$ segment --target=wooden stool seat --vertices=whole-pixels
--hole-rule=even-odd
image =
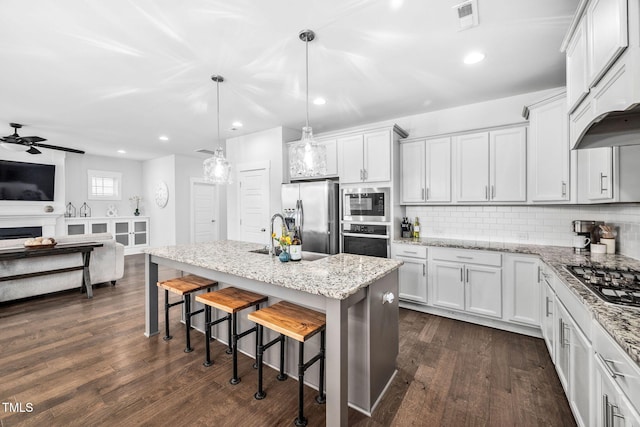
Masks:
[[[158,286],[169,291],[182,296],[184,295],[215,286],[218,282],[193,275],[188,275],[183,277],[168,280],[156,283]]]
[[[298,341],[303,342],[324,329],[326,324],[326,319],[325,314],[312,310],[284,301],[281,301],[270,306],[249,314],[248,319],[254,322]]]
[[[268,300],[268,297],[263,295],[233,287],[229,287],[212,292],[196,296],[196,301],[232,314],[255,305],[259,304]]]
[[[165,290],[165,334],[164,341],[172,340],[169,329],[169,309],[174,306],[184,304],[185,310],[186,340],[186,345],[185,352],[190,352],[193,350],[190,345],[191,317],[203,312],[203,309],[191,312],[191,294],[205,289],[209,291],[218,283],[214,280],[208,279],[194,275],[186,275],[186,276],[175,278],[160,282],[157,282],[157,286]],[[182,296],[182,300],[174,303],[169,303],[169,292]]]
[[[248,319],[258,324],[258,349],[256,358],[258,366],[258,389],[254,396],[258,401],[267,397],[263,389],[262,375],[263,371],[263,354],[265,350],[275,344],[280,342],[280,372],[277,378],[281,380],[287,379],[284,373],[284,354],[285,336],[299,341],[298,375],[299,388],[298,395],[298,415],[294,422],[296,426],[307,426],[307,420],[304,416],[303,406],[304,396],[304,375],[306,370],[316,362],[320,361],[319,384],[319,393],[315,400],[319,403],[325,403],[324,382],[325,358],[325,340],[326,316],[322,313],[284,301],[277,303],[249,314]],[[304,348],[305,341],[320,332],[320,352],[305,363]],[[263,342],[263,331],[264,327],[280,333],[280,337],[265,344]]]
[[[230,381],[231,384],[238,384],[240,380],[237,367],[237,354],[238,340],[252,333],[257,331],[257,325],[238,334],[237,315],[238,312],[253,306],[258,309],[260,304],[267,301],[268,297],[263,295],[233,287],[228,287],[215,291],[195,296],[197,301],[205,305],[205,359],[204,366],[209,366],[213,363],[210,357],[210,352],[211,326],[227,320],[229,327],[229,348],[227,352],[233,354],[233,376]],[[228,313],[227,316],[211,321],[211,309],[214,308]]]

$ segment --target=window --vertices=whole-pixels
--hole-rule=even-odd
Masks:
[[[114,172],[93,170],[88,170],[88,200],[121,200],[121,180],[122,174],[118,172]]]

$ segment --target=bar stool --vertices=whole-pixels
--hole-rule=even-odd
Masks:
[[[319,312],[284,301],[277,303],[249,314],[248,319],[258,324],[258,350],[257,354],[258,374],[258,390],[253,397],[260,400],[267,396],[263,389],[262,375],[263,355],[264,350],[279,342],[281,347],[280,372],[277,379],[282,380],[284,359],[283,349],[286,336],[299,341],[298,377],[299,384],[298,403],[298,415],[294,422],[296,426],[307,426],[307,420],[304,416],[303,408],[304,394],[304,374],[307,369],[319,360],[320,364],[319,394],[316,398],[317,402],[322,404],[326,401],[324,389],[325,351],[325,335],[326,319],[324,314]],[[319,332],[321,333],[320,344],[320,351],[305,364],[304,359],[304,342]],[[281,334],[279,337],[263,345],[263,330],[264,326]]]
[[[231,326],[229,336],[229,348],[227,351],[228,354],[230,349],[233,356],[233,376],[230,381],[231,384],[238,384],[240,381],[237,370],[237,346],[238,340],[258,330],[256,326],[238,334],[237,325],[237,312],[253,306],[258,309],[260,304],[267,301],[268,297],[266,296],[233,287],[229,287],[219,290],[196,296],[196,301],[203,303],[205,307],[205,359],[204,366],[209,366],[213,363],[210,359],[210,346],[211,326],[224,321],[228,321]],[[212,307],[223,311],[230,314],[222,318],[211,321],[211,309]]]
[[[157,286],[164,289],[165,297],[165,336],[162,338],[166,341],[173,339],[170,334],[169,319],[169,309],[174,306],[184,304],[185,310],[186,340],[186,347],[184,352],[188,353],[194,350],[192,349],[190,343],[191,317],[205,311],[202,309],[192,312],[191,309],[191,296],[194,292],[206,289],[210,291],[213,286],[217,285],[216,281],[193,275],[189,275],[181,277],[160,282],[157,282]],[[184,297],[179,302],[169,303],[169,291]]]

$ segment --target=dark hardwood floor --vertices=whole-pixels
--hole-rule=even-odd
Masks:
[[[263,401],[254,401],[255,379],[251,358],[241,355],[239,371],[244,380],[237,386],[230,385],[231,360],[220,343],[212,343],[212,356],[216,363],[208,368],[203,367],[203,344],[200,333],[193,333],[194,353],[184,353],[183,327],[179,322],[179,310],[173,310],[172,321],[175,340],[164,342],[161,335],[147,339],[144,335],[144,264],[142,255],[126,257],[125,276],[115,287],[103,285],[95,289],[92,301],[74,291],[0,305],[0,426],[127,426],[138,425],[269,426],[292,425],[297,406],[297,381],[276,382],[275,371],[267,369],[264,384],[269,396]],[[542,340],[406,310],[401,310],[399,372],[371,418],[350,409],[349,424],[361,426],[570,426],[575,424],[559,381]],[[314,402],[314,390],[308,389],[305,408],[311,426],[325,425],[324,407]],[[160,270],[161,280],[176,276],[174,271]]]

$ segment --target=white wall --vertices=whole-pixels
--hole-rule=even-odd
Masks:
[[[175,167],[175,156],[172,155],[143,162],[142,166],[143,198],[145,205],[144,215],[150,216],[150,246],[159,246],[172,245],[176,244],[176,215],[177,203],[175,178],[176,174]],[[167,205],[163,208],[158,207],[154,201],[155,188],[160,181],[164,181],[167,185],[169,194]]]
[[[285,146],[286,142],[299,138],[299,132],[281,127],[271,129],[227,140],[227,157],[232,164],[234,181],[227,189],[227,213],[228,217],[227,230],[228,239],[239,239],[238,206],[238,197],[239,192],[238,181],[238,171],[243,165],[259,162],[268,163],[270,172],[269,179],[270,192],[268,209],[270,214],[282,211],[280,195],[280,187],[284,180],[284,170],[285,166],[283,163]]]
[[[132,216],[136,206],[128,199],[134,195],[143,196],[142,162],[135,160],[124,159],[112,157],[88,155],[77,155],[71,154],[66,157],[66,202],[71,202],[76,208],[78,216],[81,205],[86,202],[91,209],[92,217],[101,217],[106,216],[107,207],[112,204],[116,206],[119,216]],[[88,200],[88,170],[96,170],[122,173],[122,198],[118,201],[108,201]],[[146,208],[147,198],[141,202],[141,215],[147,215]]]

